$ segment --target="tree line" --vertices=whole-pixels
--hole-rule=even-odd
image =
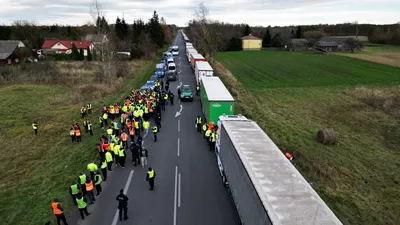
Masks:
[[[104,16],[98,16],[95,23],[81,26],[64,26],[55,24],[48,26],[41,26],[33,21],[14,21],[11,26],[0,25],[0,40],[21,40],[28,48],[36,50],[41,48],[44,40],[48,39],[71,40],[83,40],[87,34],[104,34],[113,44],[115,51],[130,52],[133,58],[147,56],[151,53],[162,47],[171,40],[173,35],[177,30],[175,25],[167,25],[163,17],[160,18],[155,10],[152,16],[146,23],[141,18],[128,25],[124,18],[117,17],[114,24],[109,24]],[[83,52],[72,48],[72,59],[81,60]]]
[[[370,42],[374,43],[391,44],[400,44],[400,23],[388,25],[362,24],[355,22],[331,25],[327,24],[292,26],[283,26],[251,27],[246,24],[234,24],[222,22],[210,19],[207,8],[202,3],[196,11],[194,18],[188,22],[188,26],[185,30],[185,32],[198,48],[209,45],[214,45],[216,51],[234,51],[241,50],[242,45],[241,41],[241,37],[251,34],[263,40],[263,47],[266,48],[272,47],[277,48],[281,48],[286,45],[290,45],[291,39],[298,38],[306,38],[311,45],[324,36],[367,36]],[[206,43],[207,37],[212,35],[215,37],[207,39],[213,40],[212,43]]]

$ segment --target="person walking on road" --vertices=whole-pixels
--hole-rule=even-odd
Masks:
[[[154,142],[157,142],[157,138],[158,128],[157,126],[153,126],[152,130],[154,135]]]
[[[150,189],[148,190],[154,190],[154,182],[156,174],[154,170],[150,167],[148,168],[148,172],[146,176],[146,180],[149,184],[150,185]]]
[[[61,204],[57,198],[55,198],[51,205],[52,211],[53,209],[53,214],[56,216],[57,222],[58,225],[61,225],[61,221],[62,221],[64,225],[68,225],[64,214],[64,210]]]
[[[146,120],[144,120],[143,122],[143,126],[142,124],[144,131],[143,138],[144,138],[148,135],[148,131],[150,126],[150,123]]]
[[[100,158],[100,166],[102,173],[104,179],[102,180],[106,181],[107,179],[107,161],[105,157],[104,158]]]
[[[211,140],[210,142],[211,134],[212,133],[210,129],[209,129],[205,132],[205,136],[208,144],[210,147],[210,145]]]
[[[107,163],[107,168],[109,172],[112,172],[112,166],[113,160],[112,156],[111,151],[107,151],[105,155]]]
[[[93,204],[95,200],[95,197],[93,191],[94,189],[93,180],[88,177],[85,184],[85,187],[87,195],[90,201],[90,204]]]
[[[142,147],[140,151],[140,159],[142,167],[143,169],[146,165],[147,166],[148,150],[146,148]]]
[[[123,148],[127,148],[128,146],[128,134],[124,132],[122,132],[121,136],[122,144],[123,142],[122,146]]]
[[[38,126],[37,122],[33,122],[32,125],[33,131],[34,129],[34,134],[37,135],[38,133]]]
[[[122,168],[124,168],[126,159],[125,152],[125,150],[123,146],[122,146],[119,151],[118,153],[119,163]]]
[[[78,209],[79,209],[80,215],[81,215],[81,219],[83,220],[85,219],[84,215],[85,213],[87,217],[88,215],[89,217],[90,213],[88,213],[87,208],[87,203],[85,198],[79,193],[77,196],[76,200]]]
[[[210,140],[210,151],[213,151],[215,149],[216,139],[216,133],[214,129],[211,133]]]
[[[195,123],[196,129],[197,127],[197,132],[200,132],[201,130],[202,119],[201,116],[197,116]]]
[[[174,105],[173,101],[174,103],[174,94],[169,90],[168,94],[170,103],[172,104],[170,105]]]
[[[139,149],[138,145],[137,145],[133,142],[131,142],[130,146],[130,150],[132,154],[132,162],[135,167],[138,163],[139,165]]]
[[[207,123],[204,123],[202,127],[203,129],[203,138],[206,139],[206,133],[209,127]]]
[[[97,191],[96,196],[99,196],[102,191],[102,187],[101,184],[103,179],[102,178],[101,174],[98,172],[96,172],[95,179],[95,183],[96,193]]]
[[[122,221],[122,214],[124,214],[124,220],[126,220],[128,219],[127,212],[128,206],[128,202],[129,198],[123,193],[123,188],[122,190],[121,188],[120,193],[116,198],[116,199],[118,202],[119,216],[119,220]]]
[[[73,200],[73,202],[76,206],[77,202],[76,204],[76,198],[77,194],[81,193],[80,192],[80,189],[79,184],[73,181],[71,184],[69,192]]]

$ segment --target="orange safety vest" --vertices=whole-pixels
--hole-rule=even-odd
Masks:
[[[127,127],[131,127],[132,126],[132,122],[131,121],[127,121],[126,123]]]
[[[132,135],[130,136],[134,135],[134,128],[133,127],[129,127],[129,135]]]
[[[53,202],[51,206],[52,206],[53,211],[54,215],[60,215],[64,213],[59,209],[58,209],[57,205],[61,203],[58,202]]]
[[[81,133],[79,129],[75,130],[75,135],[79,137],[80,135],[81,137]]]
[[[149,107],[149,112],[152,113],[153,113],[153,108],[151,107]]]
[[[285,155],[288,159],[291,159],[292,158],[292,154],[288,152],[286,152]]]
[[[122,141],[127,141],[128,137],[129,136],[125,133],[124,132],[121,136]]]
[[[92,179],[89,183],[85,183],[86,189],[87,192],[92,191],[94,187],[93,186],[93,182]]]

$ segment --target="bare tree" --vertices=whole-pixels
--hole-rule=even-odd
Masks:
[[[352,53],[353,53],[355,49],[361,49],[362,45],[362,43],[357,39],[351,38],[349,38],[345,40],[346,46],[347,44],[350,49]]]
[[[111,78],[115,73],[113,69],[113,61],[116,60],[115,55],[115,47],[113,34],[110,29],[103,25],[98,22],[101,18],[106,18],[106,12],[103,4],[102,4],[97,0],[91,0],[90,7],[90,13],[93,22],[96,28],[96,33],[99,35],[104,35],[107,41],[101,42],[98,51],[100,56],[100,60],[105,62],[101,64],[104,76]]]
[[[200,3],[198,9],[195,10],[195,17],[194,21],[195,21],[198,28],[197,35],[199,37],[198,41],[200,49],[206,54],[211,62],[213,62],[217,49],[219,40],[219,36],[217,30],[217,25],[216,21],[211,21],[209,18],[209,11],[202,2]]]

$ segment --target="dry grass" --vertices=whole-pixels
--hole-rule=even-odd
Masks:
[[[397,67],[400,67],[400,46],[391,45],[371,44],[369,43],[364,47],[362,51],[353,53],[335,53],[337,54],[346,56],[359,59],[365,60],[378,63],[389,65]]]
[[[365,60],[378,63],[389,65],[397,67],[400,67],[400,52],[373,52],[375,53],[367,54],[360,54],[344,53],[340,53],[343,55],[354,58]]]

